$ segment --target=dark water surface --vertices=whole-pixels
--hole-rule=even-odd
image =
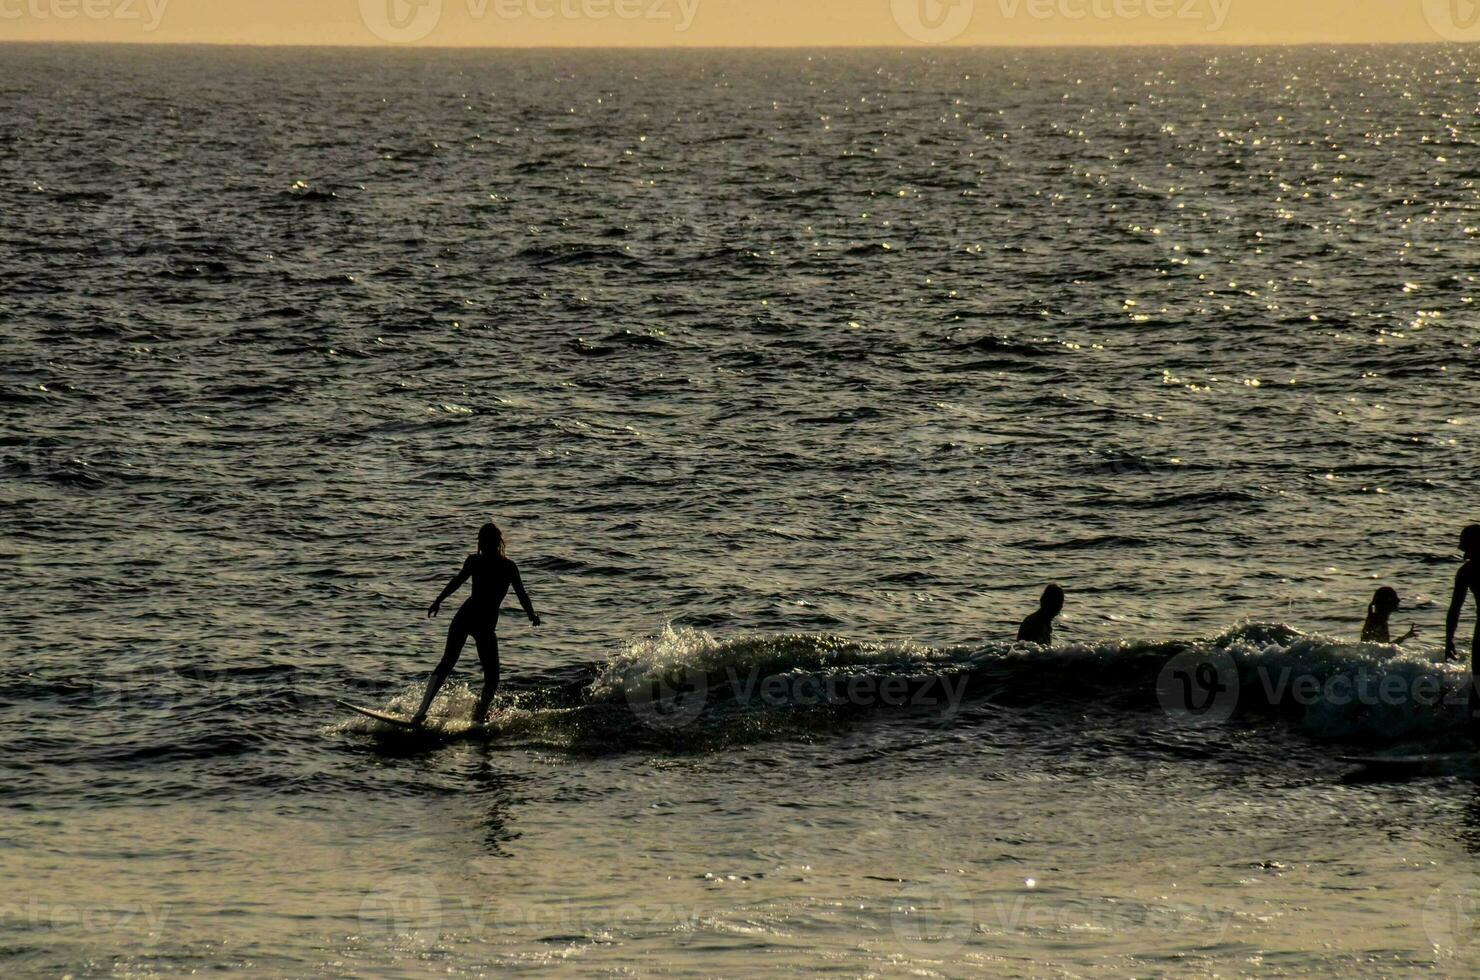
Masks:
[[[1344,781],[1338,753],[1451,745],[1463,667],[1436,664],[1459,526],[1477,518],[1480,232],[1474,50],[1457,48],[854,52],[361,52],[0,46],[0,498],[4,515],[0,786],[0,972],[148,976],[227,967],[265,975],[552,973],[725,975],[794,969],[849,975],[1465,972],[1477,965],[1480,793],[1456,773],[1406,782]],[[506,682],[491,738],[460,730],[473,696],[459,681],[440,705],[441,736],[401,738],[345,717],[334,698],[407,710],[443,639],[422,613],[488,518],[500,521],[546,625],[503,624]],[[1164,711],[1168,662],[1179,656],[1222,669],[1239,689],[1221,726]],[[1404,650],[1355,642],[1368,597],[1394,584],[1424,633]],[[1007,643],[1049,580],[1070,593],[1052,652]],[[1375,700],[1349,692],[1386,679],[1399,694]]]

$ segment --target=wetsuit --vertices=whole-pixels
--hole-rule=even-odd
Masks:
[[[471,594],[458,610],[449,626],[443,657],[433,672],[421,705],[413,719],[419,723],[426,715],[437,693],[458,661],[468,636],[472,636],[476,642],[484,674],[484,686],[474,713],[474,721],[482,722],[497,690],[499,679],[499,662],[496,632],[500,607],[511,586],[532,623],[539,622],[522,582],[517,566],[505,557],[475,553],[467,558],[462,568],[434,603],[431,614],[467,580],[472,578]]]
[[[472,578],[471,594],[458,610],[449,626],[444,654],[435,671],[445,676],[450,673],[457,662],[467,639],[470,635],[474,638],[488,683],[496,686],[499,673],[499,664],[496,631],[500,608],[511,586],[525,611],[532,616],[533,611],[515,563],[501,556],[488,556],[476,553],[468,556],[458,576],[458,583]],[[492,691],[486,694],[491,699]]]

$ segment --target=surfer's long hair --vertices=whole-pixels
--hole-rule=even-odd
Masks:
[[[1400,604],[1399,596],[1393,588],[1385,586],[1377,589],[1369,605],[1368,610],[1369,622],[1371,617],[1380,614],[1387,615],[1399,608]]]
[[[485,555],[496,555],[501,558],[505,556],[505,538],[499,527],[494,522],[487,522],[478,531],[478,545],[479,553]]]

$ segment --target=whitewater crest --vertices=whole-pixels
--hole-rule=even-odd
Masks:
[[[1458,734],[1463,726],[1468,671],[1416,651],[1310,633],[1281,624],[1243,623],[1209,637],[1190,639],[1128,639],[1068,643],[1052,648],[1002,641],[939,648],[908,641],[866,641],[833,634],[760,634],[723,637],[704,630],[668,626],[654,635],[631,640],[609,661],[582,669],[561,684],[502,692],[487,731],[460,723],[476,699],[468,685],[450,685],[431,711],[446,735],[488,735],[574,748],[618,749],[654,743],[687,748],[815,731],[818,724],[857,722],[875,711],[927,711],[937,722],[971,704],[1010,709],[1018,720],[1032,725],[1034,710],[1081,703],[1127,714],[1127,723],[1142,727],[1147,713],[1160,714],[1165,725],[1213,728],[1233,722],[1291,724],[1315,738],[1370,742],[1399,742]],[[420,690],[414,684],[392,698],[384,709],[407,712]],[[361,722],[347,722],[339,730],[367,731]]]
[[[586,693],[593,702],[625,701],[656,718],[666,703],[681,724],[732,714],[738,709],[803,709],[821,706],[958,708],[964,700],[987,700],[1021,709],[1049,701],[1089,700],[1166,713],[1175,723],[1222,724],[1236,717],[1275,717],[1297,725],[1313,737],[1367,741],[1400,741],[1455,732],[1461,727],[1468,672],[1458,665],[1437,663],[1430,654],[1386,644],[1363,643],[1300,630],[1280,623],[1241,623],[1210,637],[1187,639],[1125,639],[1068,643],[1051,649],[1007,641],[937,648],[907,641],[871,642],[830,634],[756,635],[722,638],[703,630],[668,627],[657,635],[634,640],[597,671]]]

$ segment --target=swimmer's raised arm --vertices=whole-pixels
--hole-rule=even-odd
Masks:
[[[441,603],[457,591],[471,575],[473,559],[471,555],[464,563],[460,571],[453,576],[448,584],[430,606],[427,613],[429,618],[434,617],[438,614]]]

